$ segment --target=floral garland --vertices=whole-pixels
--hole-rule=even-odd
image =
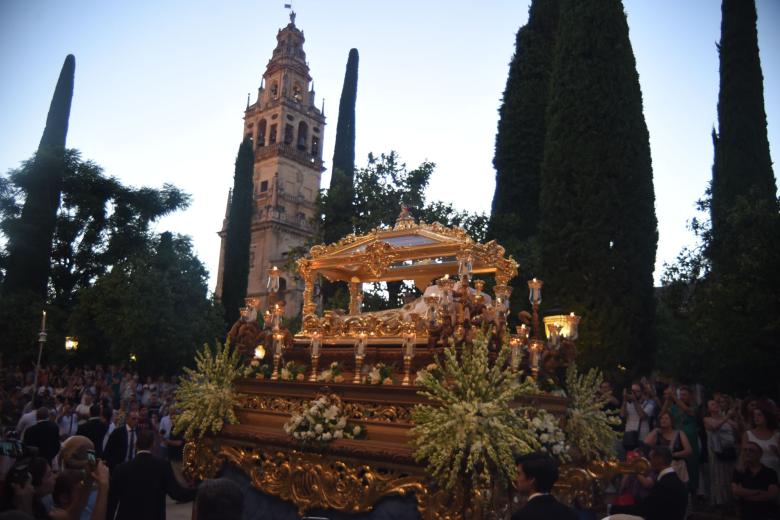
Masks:
[[[269,379],[272,373],[272,369],[270,365],[266,363],[261,363],[259,359],[253,358],[245,369],[244,373],[244,377],[253,377],[259,380]]]
[[[350,439],[359,438],[365,435],[365,429],[359,425],[349,424],[343,410],[340,399],[334,394],[321,396],[317,399],[310,402],[309,407],[293,415],[289,421],[284,425],[284,431],[295,439],[305,442],[329,442],[336,439]]]
[[[547,453],[561,462],[570,460],[569,453],[569,446],[566,441],[566,436],[559,424],[559,420],[553,415],[545,410],[540,408],[535,412],[533,417],[530,422],[533,431],[540,443],[540,451]]]
[[[223,346],[217,342],[213,351],[207,344],[195,355],[196,369],[184,368],[185,375],[181,377],[176,393],[176,400],[182,411],[175,421],[174,434],[183,432],[186,440],[201,438],[208,433],[220,433],[225,423],[234,425],[238,422],[234,411],[237,401],[232,385],[234,380],[244,374],[241,357],[237,349],[233,349],[227,341]]]
[[[616,410],[605,410],[604,406],[607,401],[607,396],[600,394],[599,388],[604,378],[599,370],[592,369],[585,374],[579,374],[576,366],[573,362],[567,369],[566,376],[566,386],[568,390],[569,404],[565,426],[565,433],[581,456],[589,460],[593,459],[602,460],[615,456],[615,441],[619,435],[613,427],[621,423]]]
[[[516,469],[513,455],[529,453],[539,448],[540,444],[528,420],[525,409],[513,409],[513,403],[520,395],[539,392],[532,381],[520,382],[516,374],[505,368],[510,351],[507,343],[503,345],[494,363],[489,363],[487,334],[479,331],[472,345],[465,347],[458,353],[452,344],[444,349],[444,362],[436,365],[438,370],[428,369],[419,372],[416,380],[423,389],[419,392],[433,403],[415,406],[412,415],[415,425],[411,430],[415,460],[428,462],[428,470],[443,488],[451,490],[460,482],[476,486],[490,486],[495,479],[505,484],[514,480]]]
[[[384,363],[378,363],[371,367],[366,375],[362,379],[363,384],[375,385],[391,385],[396,384],[394,376],[394,367],[385,365]]]
[[[343,383],[345,380],[343,374],[342,376],[343,369],[340,363],[336,362],[332,362],[327,369],[323,371],[318,375],[317,380],[321,382],[326,382]]]
[[[280,375],[280,380],[291,381],[305,381],[305,374],[307,369],[306,365],[301,364],[290,361],[285,364],[281,370]]]

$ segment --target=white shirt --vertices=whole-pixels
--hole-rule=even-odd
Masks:
[[[636,410],[634,401],[626,404],[626,420],[625,431],[639,431],[639,437],[641,441],[650,431],[650,421],[654,414],[655,405],[653,400],[645,400],[639,403],[646,416],[644,420]]]
[[[22,415],[16,426],[16,430],[20,439],[21,439],[25,430],[37,422],[37,410],[33,410]]]
[[[673,467],[669,466],[661,471],[657,477],[657,481],[660,481],[661,478],[666,475],[670,473],[675,473],[675,471]]]
[[[60,435],[68,437],[75,435],[79,425],[78,415],[74,412],[72,412],[68,415],[64,415],[59,419],[58,423]]]
[[[170,415],[165,415],[160,421],[159,428],[159,433],[164,431],[163,438],[169,440],[172,428],[173,427],[172,422]]]

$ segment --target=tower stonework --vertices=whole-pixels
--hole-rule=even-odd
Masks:
[[[278,31],[276,47],[263,75],[256,102],[247,106],[245,113],[243,135],[252,139],[255,157],[253,178],[254,188],[254,209],[251,227],[250,262],[246,296],[259,297],[264,308],[270,303],[266,286],[268,271],[274,265],[284,270],[290,249],[303,245],[314,232],[310,223],[316,212],[316,198],[319,192],[322,167],[322,147],[325,123],[324,114],[314,104],[315,96],[303,46],[305,34],[295,26],[295,16],[292,12],[289,25]],[[303,284],[296,279],[294,272],[284,271],[280,283],[280,294],[286,302],[286,317],[294,317],[301,311]],[[227,224],[227,217],[219,233],[222,243],[216,290],[216,295],[219,299],[222,293],[224,246]]]

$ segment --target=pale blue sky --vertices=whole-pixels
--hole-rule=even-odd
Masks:
[[[193,195],[192,208],[158,223],[156,231],[171,230],[192,236],[198,254],[214,278],[217,267],[220,229],[237,149],[242,135],[242,117],[248,91],[254,95],[274,45],[277,30],[288,22],[283,0],[227,1],[184,0],[116,2],[96,0],[0,0],[0,172],[16,166],[34,152],[41,134],[54,85],[66,53],[76,55],[76,82],[68,143],[127,184],[157,186],[170,181]],[[428,158],[437,165],[428,196],[473,211],[489,211],[494,185],[492,162],[498,108],[514,46],[515,31],[526,22],[529,0],[472,2],[395,0],[390,2],[300,0],[292,3],[306,37],[305,46],[319,105],[324,97],[328,124],[324,141],[326,167],[332,156],[338,101],[349,48],[359,48],[360,64],[357,109],[357,163],[363,166],[367,153],[397,150],[411,167]],[[719,40],[720,2],[716,0],[624,0],[637,62],[651,140],[660,238],[656,266],[673,259],[682,246],[693,241],[686,226],[710,176],[712,157],[710,131],[717,121],[718,65],[715,43]],[[780,114],[780,0],[758,0],[759,38],[772,152],[778,153]]]

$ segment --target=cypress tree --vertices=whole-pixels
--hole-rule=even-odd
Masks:
[[[496,183],[487,238],[496,239],[518,260],[527,277],[537,276],[538,260],[534,243],[538,233],[539,217],[540,170],[543,157],[546,125],[545,121],[558,19],[559,0],[535,0],[531,3],[527,25],[520,28],[516,36],[515,53],[510,64],[508,77],[500,109],[493,164],[496,171]],[[522,278],[515,281],[521,284]]]
[[[643,114],[642,99],[635,60],[629,39],[626,17],[620,0],[564,0],[561,5],[557,45],[549,102],[540,199],[540,236],[545,285],[545,307],[583,315],[579,344],[580,357],[585,365],[597,365],[614,372],[620,365],[636,372],[651,369],[654,350],[654,315],[653,274],[657,237],[649,137]]]
[[[64,157],[68,125],[74,86],[75,57],[69,54],[64,61],[49,109],[45,128],[34,160],[24,181],[25,200],[20,219],[15,222],[9,235],[7,268],[3,288],[3,294],[5,298],[26,293],[36,299],[45,300],[50,269],[52,240],[56,225],[57,212],[59,207],[64,173]]]
[[[744,197],[752,203],[765,203],[776,207],[776,185],[769,148],[763,93],[763,78],[758,50],[755,5],[754,0],[722,0],[721,42],[719,46],[720,68],[720,87],[718,103],[719,134],[714,138],[715,154],[711,192],[712,243],[709,252],[715,273],[730,270],[730,262],[738,253],[736,249],[737,234],[745,232],[751,233],[751,229],[737,230],[729,223],[729,213],[735,206],[739,198]]]
[[[226,232],[224,260],[222,303],[225,310],[225,318],[228,324],[234,323],[239,318],[239,308],[243,306],[246,295],[249,269],[249,253],[251,237],[251,222],[253,210],[253,177],[254,157],[251,139],[247,138],[240,144],[235,164],[234,182]]]
[[[349,53],[340,101],[332,167],[332,174],[324,214],[324,242],[331,243],[353,232],[352,218],[353,212],[355,155],[355,108],[357,91],[359,55],[357,49],[352,48]]]

